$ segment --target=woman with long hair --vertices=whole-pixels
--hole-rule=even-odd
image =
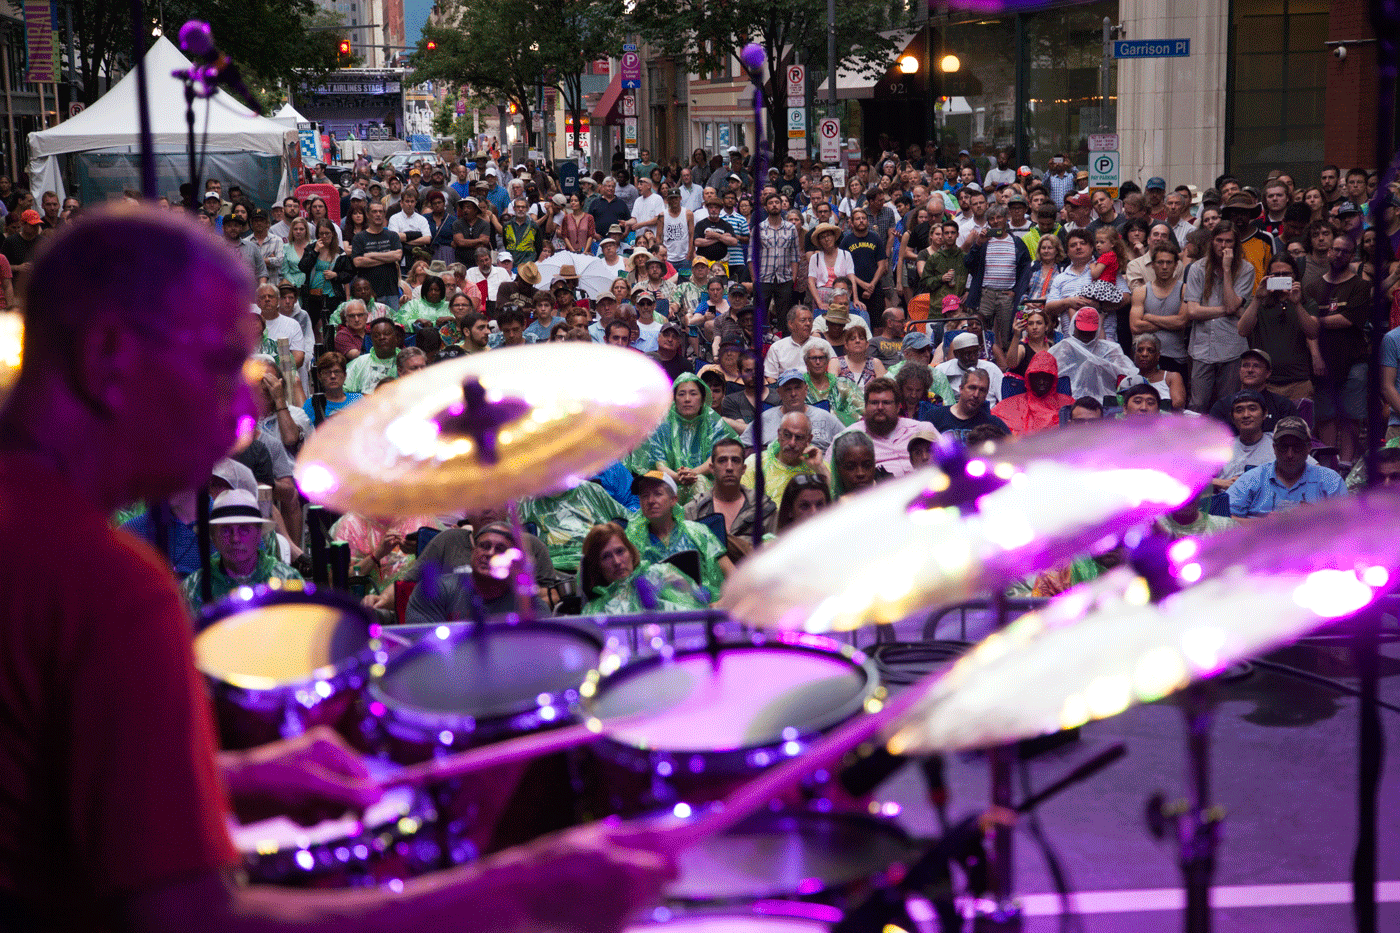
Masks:
[[[1022,314],[1022,328],[1004,354],[1005,371],[1025,376],[1027,367],[1036,353],[1049,351],[1056,341],[1050,322],[1048,313],[1041,307],[1031,307]],[[1055,236],[1047,238],[1059,242]]]
[[[631,614],[646,611],[679,611],[705,608],[694,594],[694,583],[673,565],[663,562],[652,564],[644,563],[636,546],[627,537],[622,528],[612,522],[593,526],[584,537],[580,565],[580,579],[585,614]],[[645,588],[655,601],[655,605],[645,605],[638,584],[643,579],[650,585]]]
[[[1216,400],[1230,396],[1239,389],[1238,360],[1249,344],[1238,333],[1236,319],[1243,305],[1250,300],[1253,290],[1254,267],[1240,254],[1238,235],[1230,221],[1220,221],[1214,228],[1203,259],[1193,264],[1187,272],[1182,295],[1184,308],[1192,326],[1188,353],[1192,363],[1190,386],[1190,409],[1207,413]]]
[[[561,234],[567,249],[573,252],[587,252],[592,243],[596,231],[595,218],[584,210],[582,199],[578,193],[572,193],[567,198],[567,210],[563,217]]]
[[[331,221],[327,204],[323,199],[316,195],[312,195],[304,201],[305,215],[313,230],[322,222],[331,223],[336,231],[338,240],[342,243],[340,248],[344,249],[343,231],[340,226]]]
[[[360,199],[351,199],[346,215],[342,222],[342,242],[351,241],[357,233],[367,230],[367,201]]]
[[[314,229],[314,248],[303,252],[300,267],[306,275],[306,285],[303,306],[314,320],[319,320],[324,313],[325,308],[337,306],[344,300],[344,288],[353,273],[353,265],[349,255],[342,250],[333,224],[329,220],[317,222]]]
[[[851,380],[862,393],[865,385],[874,379],[886,375],[884,364],[869,353],[872,334],[869,326],[862,318],[854,317],[846,324],[843,340],[844,354],[832,360],[827,369],[834,376]]]
[[[825,480],[820,476],[813,474],[799,474],[791,479],[784,488],[777,515],[777,530],[779,534],[788,528],[814,515],[831,504],[831,492]]]
[[[289,225],[288,239],[284,247],[284,258],[283,263],[284,279],[296,287],[300,295],[306,285],[307,275],[300,267],[304,255],[309,251],[314,254],[314,248],[311,248],[310,227],[305,218],[297,217]]]
[[[1326,199],[1320,188],[1310,187],[1303,192],[1302,201],[1308,208],[1310,212],[1310,222],[1329,219]]]

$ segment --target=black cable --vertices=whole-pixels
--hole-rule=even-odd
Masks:
[[[1073,931],[1084,932],[1083,920],[1074,909],[1070,896],[1073,892],[1063,867],[1045,832],[1034,807],[1026,812],[1025,822],[1028,832],[1039,848],[1049,871],[1057,894],[1061,902],[1060,927],[1062,933]],[[1018,756],[1019,772],[1023,795],[1029,799],[1033,795],[1028,763]]]
[[[876,664],[882,683],[894,686],[907,686],[915,683],[939,665],[954,661],[972,647],[970,642],[940,640],[931,642],[887,642],[876,645],[869,652]]]
[[[1300,679],[1320,685],[1354,697],[1361,697],[1361,691],[1340,681],[1297,668],[1275,662],[1258,659],[1252,659],[1251,663],[1257,667]],[[1400,713],[1400,707],[1377,699],[1377,705],[1392,712]]]

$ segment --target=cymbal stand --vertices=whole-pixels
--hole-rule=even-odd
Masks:
[[[1209,933],[1211,926],[1210,891],[1215,869],[1217,848],[1224,819],[1224,809],[1209,804],[1209,734],[1214,716],[1214,704],[1208,684],[1193,684],[1184,691],[1179,702],[1186,724],[1188,778],[1191,788],[1191,799],[1168,805],[1162,792],[1155,793],[1147,802],[1148,827],[1157,839],[1165,838],[1169,825],[1176,835],[1179,849],[1179,861],[1186,889],[1185,933]]]
[[[1022,909],[1014,894],[1014,858],[1013,827],[997,824],[993,828],[991,849],[989,853],[991,890],[989,897],[979,899],[975,906],[973,929],[977,933],[984,931],[1020,931],[1022,927]],[[1010,810],[1014,808],[1013,791],[1013,767],[1018,751],[1017,745],[1013,743],[990,749],[987,755],[991,778],[990,798],[992,806]],[[1010,611],[1003,591],[995,596],[997,630],[1004,629],[1010,620]]]

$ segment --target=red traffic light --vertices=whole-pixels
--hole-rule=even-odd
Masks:
[[[352,48],[350,40],[346,39],[342,39],[339,43],[339,54],[343,56],[349,56],[352,52]]]
[[[425,48],[427,52],[434,52],[437,47],[437,43],[431,39],[426,42]]]

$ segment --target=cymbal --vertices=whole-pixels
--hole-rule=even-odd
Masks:
[[[307,498],[334,509],[382,518],[457,511],[500,504],[519,497],[554,492],[583,481],[645,440],[665,416],[671,403],[670,383],[662,369],[641,353],[598,344],[552,343],[494,350],[437,364],[388,384],[329,419],[312,435],[298,459],[294,477]]]
[[[1067,591],[1039,611],[1025,614],[966,653],[888,733],[890,751],[913,753],[984,748],[1084,724],[1166,696],[1192,682],[1219,674],[1231,664],[1295,640],[1324,623],[1353,614],[1386,592],[1400,567],[1400,551],[1393,546],[1400,529],[1400,493],[1377,491],[1303,507],[1204,539],[1184,538],[1166,545],[1162,572],[1183,589],[1152,602],[1148,580],[1128,565]]]
[[[0,403],[4,400],[18,377],[22,360],[24,324],[22,314],[15,312],[0,312]]]
[[[1027,574],[1080,553],[1186,501],[1229,460],[1232,438],[1228,429],[1212,419],[1168,416],[1085,423],[1003,444],[990,453],[971,452],[965,465],[944,462],[952,472],[932,466],[841,500],[840,504],[793,528],[746,559],[726,583],[718,605],[746,624],[819,634],[899,621],[918,611],[967,600],[987,590],[1004,588]]]

